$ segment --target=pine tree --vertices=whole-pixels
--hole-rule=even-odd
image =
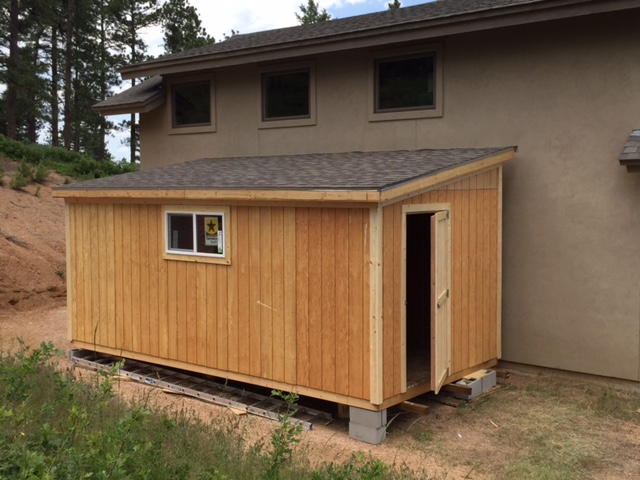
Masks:
[[[163,36],[165,54],[170,54],[194,48],[197,48],[215,42],[214,38],[208,35],[202,24],[200,17],[196,9],[188,3],[188,0],[168,0],[162,7],[160,16],[164,35]]]
[[[122,64],[134,64],[145,60],[147,47],[139,34],[142,29],[158,23],[159,19],[159,5],[157,0],[112,0],[117,23],[117,27],[113,37],[120,51],[120,60]],[[131,163],[135,162],[138,157],[138,150],[137,115],[132,112],[128,125],[130,132],[130,147]],[[132,87],[136,85],[136,79],[132,79],[131,83]]]
[[[401,3],[399,0],[395,0],[391,3],[387,3],[389,11],[390,10],[397,9],[401,8]]]
[[[308,0],[307,5],[301,4],[299,7],[301,14],[295,13],[296,18],[301,25],[311,24],[331,20],[331,15],[324,9],[320,10],[319,4],[312,0]]]

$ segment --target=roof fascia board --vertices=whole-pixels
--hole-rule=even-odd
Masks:
[[[458,167],[438,173],[434,175],[411,181],[383,191],[380,196],[380,200],[383,205],[388,205],[442,186],[461,178],[476,174],[480,172],[494,168],[508,161],[512,160],[515,156],[515,147],[483,159],[464,164]]]
[[[294,202],[333,202],[340,203],[344,202],[355,203],[378,203],[380,199],[380,192],[372,190],[355,190],[351,191],[319,190],[314,191],[304,190],[199,190],[164,190],[160,189],[128,190],[111,189],[97,190],[89,189],[85,190],[77,189],[54,189],[53,196],[57,198],[138,200],[189,201],[236,201],[269,202],[279,201]]]
[[[560,19],[625,10],[640,7],[640,0],[604,0],[595,2],[584,0],[566,0],[543,4],[523,4],[496,12],[492,10],[456,16],[457,21],[451,21],[450,17],[347,33],[339,35],[259,47],[231,52],[222,52],[172,60],[162,60],[122,67],[119,71],[124,80],[144,76],[171,74],[250,63],[277,60],[308,55],[360,48],[374,47],[395,43],[420,40],[430,40],[446,36],[541,22]]]

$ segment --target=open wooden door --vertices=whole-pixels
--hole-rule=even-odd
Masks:
[[[431,293],[432,297],[431,306],[431,388],[437,394],[450,374],[451,360],[450,269],[450,227],[449,212],[442,211],[434,214],[431,218],[431,280],[432,284]]]

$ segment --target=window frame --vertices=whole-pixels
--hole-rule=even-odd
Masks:
[[[201,75],[187,78],[176,78],[168,79],[166,83],[167,95],[167,118],[169,134],[183,134],[210,133],[216,131],[216,116],[215,83],[212,75]],[[210,100],[209,104],[210,114],[210,122],[199,124],[175,125],[175,87],[204,84],[209,83]]]
[[[162,246],[163,258],[169,260],[174,260],[222,264],[230,265],[230,254],[231,250],[230,245],[230,208],[218,206],[206,206],[202,207],[196,206],[172,205],[174,206],[162,206],[162,236],[163,234]],[[222,234],[223,254],[218,254],[197,252],[197,216],[205,215],[218,216],[222,218]],[[188,215],[192,215],[192,232],[194,245],[192,250],[179,250],[170,248],[170,244],[169,215]]]
[[[439,43],[408,48],[401,48],[372,52],[369,59],[369,79],[368,84],[369,116],[369,122],[424,118],[435,118],[443,116],[443,70],[442,47]],[[378,66],[381,62],[408,59],[417,56],[433,56],[434,68],[434,95],[433,106],[420,106],[403,108],[378,110]]]
[[[282,64],[264,67],[259,69],[258,74],[259,93],[258,110],[258,126],[260,129],[273,128],[280,128],[300,126],[309,126],[316,125],[316,80],[315,63],[310,61]],[[306,71],[309,75],[309,114],[302,116],[278,117],[270,119],[265,118],[266,96],[264,79],[268,76],[301,72]]]

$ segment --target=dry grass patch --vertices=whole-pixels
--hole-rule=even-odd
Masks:
[[[457,408],[436,407],[435,414],[415,423],[407,432],[425,453],[439,457],[439,462],[458,468],[466,468],[468,479],[488,478],[507,479],[590,479],[640,478],[640,394],[550,373],[528,376],[516,374],[491,394]]]

